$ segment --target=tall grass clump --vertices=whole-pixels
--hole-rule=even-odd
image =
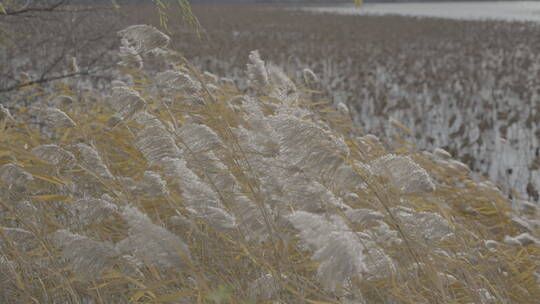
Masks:
[[[431,150],[441,147],[475,171],[486,175],[510,197],[539,202],[540,196],[540,82],[537,76],[540,69],[540,53],[539,24],[531,22],[481,21],[452,20],[395,16],[362,16],[330,14],[315,14],[295,9],[271,7],[258,5],[194,5],[194,11],[206,27],[210,42],[201,43],[196,36],[188,31],[176,32],[181,50],[195,63],[214,73],[233,78],[242,90],[246,84],[244,73],[246,52],[260,48],[261,56],[286,68],[288,75],[311,77],[310,73],[299,73],[307,66],[318,75],[318,84],[312,83],[311,89],[321,89],[330,100],[348,105],[356,125],[364,131],[389,140],[401,131],[388,125],[395,119],[410,129],[405,138],[415,143],[418,148]]]
[[[451,158],[446,151],[415,153],[405,140],[389,149],[385,139],[365,134],[353,126],[347,106],[336,107],[312,98],[311,81],[293,81],[276,66],[266,63],[255,50],[249,56],[247,75],[250,85],[249,95],[241,93],[230,80],[208,73],[200,73],[182,56],[167,48],[170,38],[150,26],[137,25],[120,32],[122,44],[118,57],[122,64],[109,92],[89,90],[69,97],[69,92],[78,92],[76,82],[32,106],[9,110],[1,107],[0,142],[0,303],[534,303],[540,296],[540,247],[536,206],[523,200],[512,203],[488,180],[471,172],[467,166]],[[145,68],[149,56],[153,62],[164,60],[163,70]],[[311,79],[318,78],[310,71],[303,72]]]

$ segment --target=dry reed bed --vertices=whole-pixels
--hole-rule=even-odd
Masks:
[[[195,12],[206,29],[208,39],[200,42],[196,36],[182,31],[178,38],[180,50],[204,69],[236,79],[240,87],[244,88],[243,71],[246,53],[257,48],[265,58],[289,69],[290,74],[299,76],[298,72],[308,66],[321,77],[321,87],[334,103],[344,102],[353,110],[355,123],[367,132],[388,138],[396,134],[394,129],[388,127],[390,118],[400,121],[411,130],[414,141],[420,148],[429,149],[443,147],[476,171],[487,175],[512,197],[520,197],[535,201],[540,200],[540,161],[539,96],[540,41],[537,34],[538,25],[532,23],[486,22],[421,19],[392,16],[349,16],[308,13],[250,6],[195,6]]]
[[[313,75],[306,70],[306,79],[294,82],[277,67],[264,62],[255,51],[250,53],[247,70],[250,95],[240,92],[229,79],[198,72],[176,52],[166,49],[169,38],[148,26],[135,26],[122,32],[121,69],[111,91],[80,91],[75,82],[58,83],[55,94],[44,96],[41,103],[10,112],[2,107],[0,135],[0,302],[8,303],[534,303],[540,296],[538,268],[540,264],[538,208],[524,201],[509,202],[492,182],[474,173],[443,150],[426,153],[414,152],[404,138],[399,146],[363,132],[353,125],[347,108],[313,100]],[[155,70],[160,60],[173,69]]]

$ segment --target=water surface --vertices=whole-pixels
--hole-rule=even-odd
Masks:
[[[514,21],[531,21],[540,22],[540,2],[532,1],[511,1],[507,2],[461,2],[417,3],[366,3],[358,8],[351,5],[341,5],[318,7],[312,7],[304,8],[304,10],[323,13],[332,13],[354,15],[399,15],[443,18],[471,20],[483,20],[488,19]]]

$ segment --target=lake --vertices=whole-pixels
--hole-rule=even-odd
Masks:
[[[472,20],[484,20],[489,19],[496,20],[519,21],[531,21],[540,22],[540,2],[532,1],[516,1],[512,2],[467,2],[419,3],[367,3],[358,8],[351,5],[340,5],[320,7],[314,7],[304,8],[304,10],[322,13],[332,13],[354,15],[398,15],[442,18]]]

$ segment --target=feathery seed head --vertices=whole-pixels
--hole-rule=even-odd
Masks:
[[[174,92],[181,92],[185,94],[190,97],[195,96],[202,90],[202,86],[200,82],[194,79],[189,74],[179,71],[167,70],[169,71],[162,72],[156,75],[156,83],[158,87],[162,88],[167,91]]]
[[[249,83],[253,88],[261,90],[267,88],[270,84],[269,80],[269,76],[266,68],[265,63],[260,57],[259,50],[255,50],[250,52],[249,57],[249,62],[247,65],[247,75]]]
[[[65,113],[57,108],[47,107],[35,107],[31,109],[31,113],[37,116],[37,118],[47,126],[53,129],[58,129],[75,127],[76,123]]]
[[[11,115],[10,111],[1,104],[0,105],[0,121],[6,120],[14,120],[12,116]]]
[[[383,177],[387,179],[390,186],[405,194],[418,193],[426,193],[435,191],[435,186],[427,171],[414,162],[410,157],[392,154],[388,154],[373,161],[370,166],[372,173]]]
[[[319,83],[319,81],[320,81],[318,77],[311,69],[307,68],[305,68],[302,72],[303,77],[306,84],[309,85]]]
[[[112,179],[113,177],[106,165],[105,165],[98,152],[92,147],[88,145],[83,143],[78,143],[76,147],[79,153],[79,160],[85,168],[95,173],[100,177],[108,179]]]
[[[525,247],[532,244],[533,245],[537,247],[540,247],[540,240],[532,236],[528,233],[523,233],[513,237],[509,236],[505,236],[504,241],[505,243],[509,245]]]
[[[377,245],[371,239],[369,235],[359,232],[354,232],[344,223],[342,218],[335,216],[326,219],[323,215],[316,215],[301,211],[297,211],[287,217],[299,232],[299,236],[314,252],[312,259],[320,263],[317,272],[317,276],[326,289],[333,291],[338,290],[345,286],[352,277],[359,276],[364,280],[383,279],[396,270],[392,259]]]
[[[436,148],[435,150],[434,148],[433,154],[437,157],[444,160],[448,160],[452,159],[452,155],[448,152],[445,150],[441,148]]]
[[[298,91],[296,86],[292,80],[282,71],[282,69],[270,63],[267,67],[267,71],[271,88],[268,94],[270,96],[278,99],[282,101],[285,105],[289,105],[296,101],[299,97]]]
[[[132,119],[135,115],[144,110],[146,105],[146,101],[140,96],[138,92],[126,86],[121,86],[119,87],[113,87],[112,95],[109,104],[117,111],[118,111],[117,115],[122,119],[128,121]]]
[[[45,145],[41,145],[36,147],[31,150],[31,153],[44,161],[53,165],[57,165],[68,166],[72,164],[75,160],[75,156],[70,152],[65,150],[54,144],[47,144]]]
[[[145,171],[143,175],[143,179],[144,187],[143,187],[147,195],[156,196],[165,196],[169,194],[166,182],[161,179],[160,175],[155,172]]]
[[[163,158],[159,164],[165,170],[167,175],[174,178],[174,182],[178,183],[184,199],[184,203],[195,212],[195,216],[217,228],[226,229],[230,229],[236,226],[236,221],[234,217],[224,210],[217,193],[206,183],[201,180],[195,173],[188,168],[185,160],[174,158]]]
[[[32,233],[26,230],[19,228],[12,228],[4,227],[0,226],[0,252],[8,249],[8,243],[12,243],[17,249],[25,252],[33,249],[39,246],[39,242]]]
[[[403,208],[393,208],[392,210],[406,229],[410,234],[420,238],[419,240],[430,242],[443,240],[453,235],[453,231],[447,220],[440,215],[436,213],[407,211]]]
[[[143,67],[143,60],[138,51],[134,47],[130,46],[126,39],[121,40],[122,45],[119,49],[119,53],[118,54],[121,60],[120,65],[121,65],[127,68],[142,69]]]
[[[175,140],[162,122],[154,116],[149,114],[146,112],[141,112],[137,117],[137,122],[143,127],[137,134],[136,144],[138,148],[150,164],[155,164],[164,158],[175,158],[180,155],[180,151],[176,145]]]
[[[23,170],[21,166],[13,164],[6,164],[0,167],[0,179],[7,183],[9,185],[23,186],[27,184],[34,179],[32,175]]]
[[[223,143],[217,134],[211,129],[207,125],[199,124],[188,124],[181,127],[177,130],[177,134],[182,140],[189,149],[194,153],[199,153],[217,149],[222,147]]]
[[[96,241],[81,235],[71,233],[67,230],[59,230],[51,235],[51,241],[56,247],[62,249],[62,257],[72,266],[71,270],[85,281],[96,279],[106,270],[109,269],[119,261],[119,254],[112,244],[105,242]]]
[[[96,222],[99,222],[107,218],[112,214],[118,210],[117,206],[106,200],[91,198],[85,198],[87,199],[82,199],[75,202],[70,202],[65,205],[69,215],[65,224],[74,231]]]
[[[349,156],[349,149],[341,137],[336,136],[323,129],[313,122],[302,120],[290,115],[278,115],[268,118],[269,122],[276,132],[278,136],[280,147],[280,152],[286,161],[312,174],[317,178],[321,178],[325,180],[331,180],[335,177],[336,171],[344,162],[343,157]]]
[[[127,44],[131,46],[139,53],[145,53],[152,50],[156,48],[163,48],[167,47],[170,41],[169,37],[154,27],[147,25],[134,25],[118,32],[119,36],[126,40]]]
[[[164,228],[155,224],[144,214],[134,207],[126,206],[121,213],[122,217],[129,224],[129,237],[117,244],[117,248],[124,254],[132,255],[142,260],[147,260],[151,263],[163,269],[175,269],[180,270],[190,263],[191,256],[188,247],[181,239]]]

